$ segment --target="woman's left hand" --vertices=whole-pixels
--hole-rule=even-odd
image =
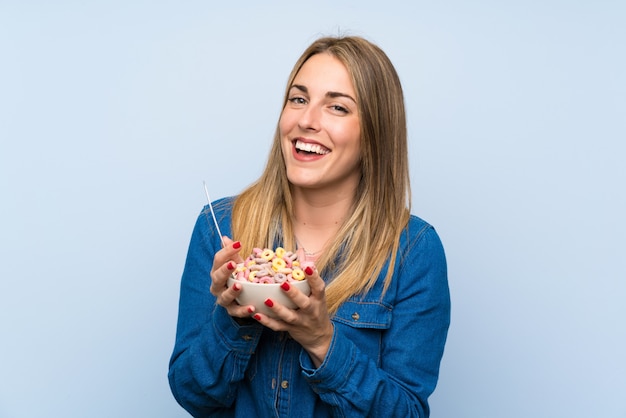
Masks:
[[[291,309],[271,300],[266,301],[266,305],[271,308],[274,318],[258,313],[253,316],[260,323],[275,331],[285,331],[307,351],[316,367],[321,365],[329,348],[334,328],[327,311],[325,293],[325,283],[313,266],[306,266],[304,271],[312,293],[308,297],[295,287],[286,282],[281,287],[284,292],[296,305],[299,309]]]

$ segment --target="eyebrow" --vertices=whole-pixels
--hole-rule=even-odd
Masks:
[[[347,94],[339,92],[330,91],[325,94],[326,97],[334,98],[341,97],[347,98],[351,100],[356,104],[356,100],[351,96]],[[290,89],[295,88],[305,93],[308,93],[308,89],[306,86],[295,84],[293,84]]]

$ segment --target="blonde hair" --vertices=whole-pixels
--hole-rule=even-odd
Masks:
[[[409,177],[406,121],[403,94],[399,78],[390,60],[380,48],[361,37],[322,37],[309,46],[296,63],[289,77],[282,107],[286,104],[288,91],[303,64],[314,54],[327,53],[338,59],[346,66],[355,89],[360,121],[362,176],[356,194],[352,212],[315,264],[320,272],[335,275],[327,287],[326,293],[328,310],[332,314],[351,296],[366,292],[373,286],[387,261],[389,261],[385,282],[385,290],[389,285],[397,258],[400,235],[408,223],[411,203]],[[252,247],[272,247],[280,243],[287,249],[296,249],[292,223],[293,203],[281,147],[280,131],[277,127],[266,166],[260,178],[240,194],[235,201],[232,218],[233,236],[242,243],[244,255],[252,251]]]

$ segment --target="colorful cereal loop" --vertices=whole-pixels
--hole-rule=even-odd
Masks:
[[[269,249],[264,249],[260,256],[264,259],[268,261],[272,260],[274,257],[274,253],[273,251]]]
[[[258,271],[251,271],[248,277],[248,281],[250,282],[254,282],[257,274],[258,274]]]
[[[300,269],[294,269],[291,274],[293,279],[300,281],[304,280],[305,276],[304,272]]]
[[[278,272],[286,267],[286,263],[284,259],[280,258],[274,258],[272,261],[272,266],[273,270]]]
[[[284,257],[284,256],[286,253],[285,249],[281,247],[277,247],[275,251],[275,256],[280,258]]]

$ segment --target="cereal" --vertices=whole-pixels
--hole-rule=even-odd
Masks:
[[[301,269],[297,269],[292,272],[292,278],[299,281],[304,280],[304,273]]]
[[[290,251],[286,251],[283,247],[279,247],[274,250],[267,248],[263,249],[259,248],[254,248],[252,252],[243,262],[238,264],[232,276],[236,280],[268,284],[278,284],[291,281],[301,281],[305,279],[305,275],[299,263],[297,253]]]
[[[247,280],[251,282],[258,282],[258,278],[257,280],[256,277],[258,273],[258,271],[251,271],[248,276]]]
[[[285,268],[286,267],[286,263],[284,259],[277,257],[275,257],[272,261],[272,268],[277,272]]]
[[[269,261],[273,259],[275,255],[274,251],[273,251],[270,249],[264,249],[262,253],[261,254],[261,258],[262,258]]]

